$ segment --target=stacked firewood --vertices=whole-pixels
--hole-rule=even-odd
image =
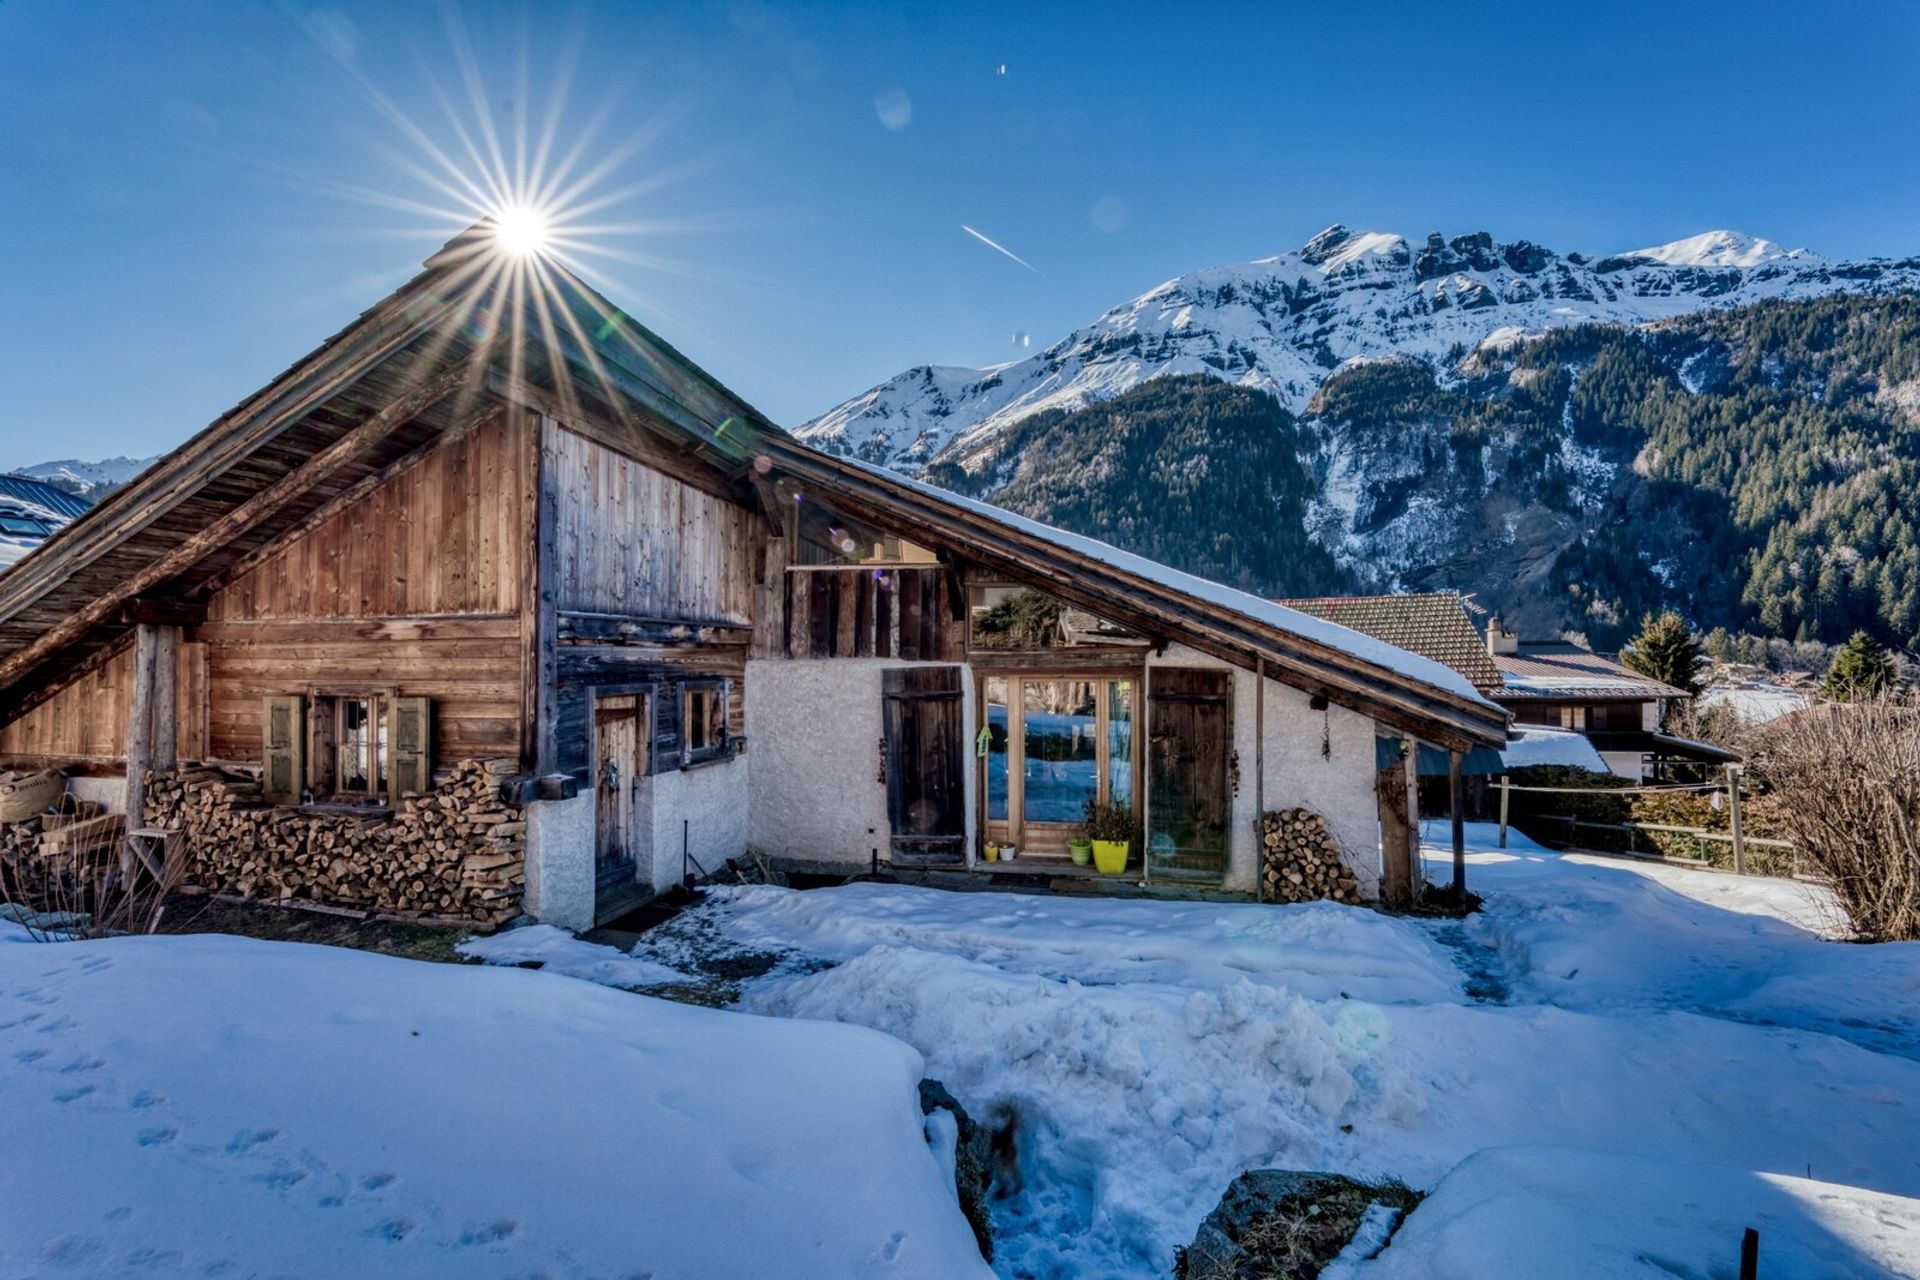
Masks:
[[[1262,817],[1263,869],[1265,896],[1269,901],[1296,902],[1326,899],[1353,903],[1359,899],[1357,879],[1341,857],[1339,848],[1321,816],[1303,807],[1266,812]]]
[[[208,889],[264,899],[302,900],[377,913],[501,922],[516,914],[524,879],[525,822],[522,810],[499,799],[499,784],[519,769],[513,760],[464,761],[437,775],[433,792],[406,795],[392,811],[273,807],[264,802],[257,779],[224,771],[196,769],[154,775],[149,779],[145,817],[148,826],[183,831],[190,857],[189,881]]]

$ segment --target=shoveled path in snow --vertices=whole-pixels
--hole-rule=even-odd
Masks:
[[[1459,1251],[1473,1224],[1588,1215],[1586,1275],[1714,1275],[1718,1223],[1764,1210],[1772,1242],[1836,1261],[1835,1274],[1897,1275],[1920,1264],[1920,1073],[1908,1020],[1920,949],[1845,946],[1814,933],[1820,905],[1802,886],[1739,882],[1662,867],[1564,858],[1533,847],[1490,852],[1491,828],[1477,830],[1470,879],[1488,908],[1472,922],[1416,921],[1324,904],[1293,908],[967,893],[867,884],[802,893],[762,887],[716,890],[685,927],[787,960],[742,986],[741,1008],[780,1016],[857,1023],[905,1039],[977,1117],[1017,1116],[1023,1186],[995,1209],[1002,1276],[1161,1276],[1235,1173],[1264,1164],[1394,1177],[1437,1190],[1399,1242],[1352,1274],[1562,1275],[1555,1237],[1518,1234],[1502,1270]],[[1654,1225],[1639,1197],[1610,1192],[1604,1181],[1630,1165],[1649,1187],[1682,1182],[1700,1187],[1695,1237]],[[638,958],[682,970],[694,961],[672,925],[643,941]]]

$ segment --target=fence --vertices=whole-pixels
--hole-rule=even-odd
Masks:
[[[1511,792],[1622,797],[1658,792],[1698,793],[1725,789],[1730,829],[1722,831],[1690,826],[1642,822],[1606,822],[1572,815],[1529,813],[1528,826],[1545,825],[1550,831],[1528,835],[1553,847],[1658,859],[1672,863],[1776,877],[1802,878],[1799,854],[1792,842],[1745,834],[1741,816],[1741,765],[1729,765],[1726,784],[1673,785],[1609,788],[1531,787],[1514,785],[1507,777],[1500,778],[1499,844],[1506,848]],[[1556,841],[1551,831],[1564,828],[1564,840]],[[1582,833],[1593,833],[1597,838],[1582,839]]]

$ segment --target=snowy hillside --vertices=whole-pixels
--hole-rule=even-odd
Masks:
[[[1497,243],[1485,232],[1445,240],[1436,232],[1423,242],[1335,225],[1290,254],[1185,274],[1127,302],[1027,359],[984,369],[927,365],[906,371],[797,429],[813,445],[909,471],[937,458],[967,464],[1001,427],[1047,408],[1075,409],[1164,375],[1200,373],[1272,391],[1297,413],[1329,374],[1352,361],[1407,355],[1438,363],[1487,341],[1588,322],[1642,324],[1709,308],[1847,292],[1876,294],[1920,289],[1920,259],[1839,262],[1736,232],[1714,231],[1659,246],[1601,258],[1557,253],[1530,242]]]

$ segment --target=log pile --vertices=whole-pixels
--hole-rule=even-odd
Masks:
[[[376,913],[500,923],[516,915],[524,881],[525,820],[521,807],[500,801],[498,784],[519,770],[515,760],[464,761],[436,775],[434,791],[406,795],[392,811],[271,807],[264,802],[257,778],[198,767],[150,776],[147,789],[146,825],[183,831],[189,856],[189,881],[206,889],[271,900],[301,900]]]
[[[1357,878],[1341,857],[1339,848],[1321,816],[1303,807],[1266,812],[1262,817],[1263,869],[1265,896],[1269,901],[1300,902],[1326,899],[1343,902],[1359,902]]]

